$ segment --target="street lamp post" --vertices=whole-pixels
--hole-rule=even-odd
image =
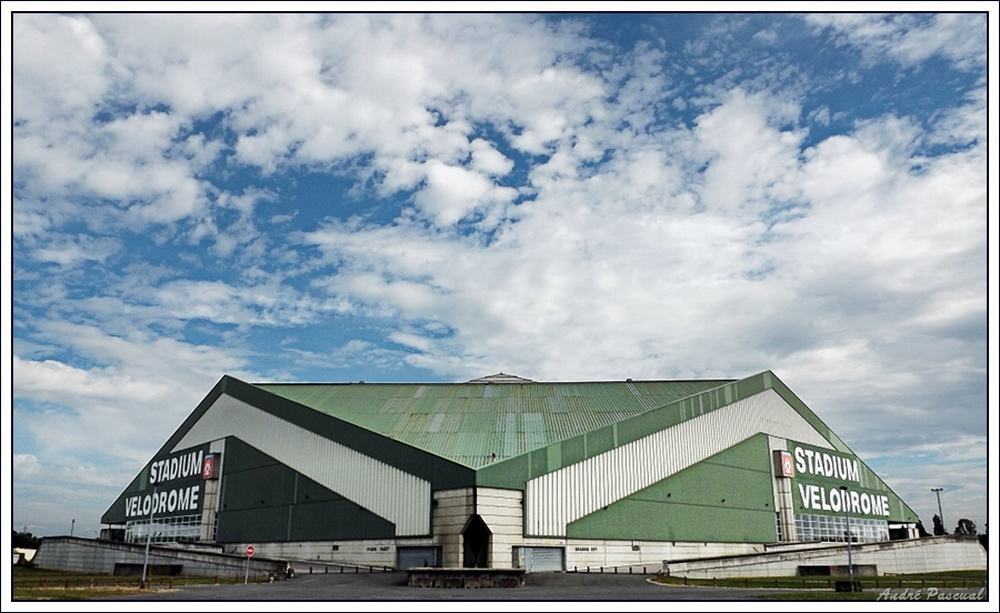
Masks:
[[[942,530],[946,533],[945,523],[942,510],[940,494],[943,489],[944,488],[939,487],[935,488],[931,488],[931,491],[935,493],[937,498],[937,502],[939,511],[938,516],[941,522]]]
[[[75,524],[75,519],[74,517],[71,521],[71,526],[70,537],[72,537],[74,536]]]
[[[142,573],[140,585],[140,589],[145,589],[147,581],[147,572],[149,557],[151,537],[153,526],[154,509],[156,504],[157,484],[154,482],[153,487],[149,520],[147,527],[147,535]]]
[[[850,588],[851,593],[855,591],[855,584],[852,557],[852,540],[850,524],[849,506],[843,502],[847,497],[849,489],[845,486],[839,486],[842,493],[841,499],[844,512],[846,527],[845,534],[847,542],[847,553]]]

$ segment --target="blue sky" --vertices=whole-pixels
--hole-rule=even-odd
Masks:
[[[984,523],[986,511],[986,19],[984,14],[348,15],[21,15],[14,15],[14,524],[40,534],[64,533],[75,516],[79,533],[94,534],[102,510],[224,373],[253,381],[458,381],[503,370],[538,380],[741,377],[772,368],[930,523],[933,486],[943,486],[949,529],[960,516]]]

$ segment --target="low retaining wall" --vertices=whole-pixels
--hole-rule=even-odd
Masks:
[[[986,552],[975,537],[943,536],[937,537],[852,545],[852,561],[854,565],[874,565],[880,574],[925,573],[959,570],[986,570]],[[663,561],[663,572],[668,575],[696,578],[765,577],[797,576],[799,566],[846,566],[847,552],[846,543],[821,547],[811,546],[752,555],[725,556],[713,558]]]
[[[33,562],[36,567],[45,569],[94,574],[114,574],[117,564],[120,570],[133,570],[144,563],[145,545],[69,537],[48,537],[43,539]],[[256,558],[251,558],[248,566],[244,556],[158,546],[150,546],[149,565],[160,568],[181,567],[178,574],[213,577],[243,577],[249,565],[249,575],[253,577],[268,576],[283,577],[286,565],[284,561]]]
[[[450,568],[412,568],[408,570],[408,585],[412,587],[458,588],[511,588],[523,586],[525,570],[521,569]]]

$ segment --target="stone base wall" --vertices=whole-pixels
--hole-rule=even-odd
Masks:
[[[50,537],[43,540],[33,561],[37,568],[83,573],[114,574],[116,564],[127,565],[142,565],[145,557],[145,545],[68,537]],[[278,577],[283,576],[286,564],[282,561],[266,559],[258,554],[247,562],[244,555],[230,555],[159,546],[150,546],[149,566],[182,566],[181,574],[212,577],[242,577],[249,570],[250,577],[274,575]]]
[[[879,574],[928,573],[958,570],[987,570],[986,552],[975,537],[944,536],[940,537],[852,545],[852,563],[857,566],[874,566]],[[760,555],[748,556],[731,556],[696,560],[664,561],[662,569],[666,574],[696,578],[759,577],[784,577],[797,575],[799,566],[847,566],[847,545],[833,545],[824,547],[786,548]]]

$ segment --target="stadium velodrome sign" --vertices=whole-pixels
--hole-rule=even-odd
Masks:
[[[125,515],[127,519],[147,517],[151,514],[158,517],[194,514],[201,511],[203,500],[203,480],[217,477],[217,454],[209,453],[208,445],[183,450],[154,460],[149,464],[145,487],[125,499]]]
[[[793,491],[799,511],[803,513],[836,514],[848,513],[855,516],[881,518],[891,516],[889,496],[862,486],[869,471],[854,457],[794,443],[790,454],[786,451],[776,465],[779,469],[778,475],[795,479]]]

